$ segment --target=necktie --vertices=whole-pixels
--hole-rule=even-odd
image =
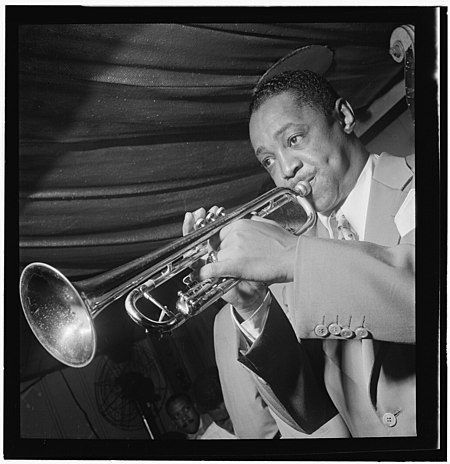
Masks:
[[[357,233],[353,229],[348,221],[342,213],[338,216],[333,216],[331,219],[332,226],[335,224],[336,230],[333,226],[333,231],[337,230],[337,240],[358,240]]]

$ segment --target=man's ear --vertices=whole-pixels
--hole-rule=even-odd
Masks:
[[[354,112],[349,102],[342,98],[337,98],[335,105],[335,110],[338,117],[339,121],[343,128],[345,133],[350,134],[354,130],[355,124],[355,117]]]

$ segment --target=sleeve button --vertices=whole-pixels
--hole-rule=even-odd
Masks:
[[[345,338],[345,339],[349,339],[353,337],[354,335],[354,333],[350,328],[346,327],[341,329],[341,336]]]
[[[336,336],[340,335],[341,331],[341,327],[340,325],[336,323],[333,323],[328,326],[328,328],[329,332],[333,335]]]
[[[328,330],[326,326],[322,324],[317,324],[314,330],[314,331],[317,336],[322,337],[326,337],[328,334]]]
[[[360,338],[367,338],[369,334],[367,329],[363,327],[358,327],[355,331],[355,335]]]

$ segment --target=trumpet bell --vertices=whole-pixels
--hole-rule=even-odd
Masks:
[[[89,309],[78,291],[70,281],[58,270],[44,263],[32,263],[23,270],[20,280],[20,296],[24,314],[31,329],[41,344],[50,354],[61,362],[72,367],[83,367],[90,363],[94,356],[96,349],[96,336],[92,317]]]

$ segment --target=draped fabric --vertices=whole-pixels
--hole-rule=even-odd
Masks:
[[[252,87],[269,66],[296,48],[311,44],[327,45],[334,53],[333,63],[327,75],[340,94],[348,99],[356,110],[363,110],[388,86],[402,78],[402,67],[389,56],[389,36],[398,24],[364,23],[334,24],[90,24],[20,25],[19,32],[19,151],[20,262],[44,261],[57,267],[69,276],[88,276],[117,266],[163,245],[180,235],[184,212],[216,204],[232,208],[257,196],[267,176],[257,164],[248,141],[247,114]]]
[[[21,268],[32,261],[43,261],[56,267],[74,281],[108,270],[158,248],[180,236],[184,212],[219,204],[231,210],[259,195],[269,177],[257,163],[248,140],[248,107],[252,90],[258,79],[273,63],[299,47],[312,44],[325,45],[333,52],[333,62],[326,75],[341,95],[349,100],[360,117],[366,117],[365,108],[385,90],[402,79],[404,68],[389,56],[389,37],[398,24],[367,23],[199,24],[154,23],[150,24],[21,24],[18,29],[19,101],[19,231]],[[180,357],[191,378],[213,361],[212,326],[215,311],[210,309],[178,329],[173,337],[179,353],[170,358],[168,345],[155,343],[155,347],[166,356],[167,375],[178,371],[170,359]],[[132,330],[120,299],[97,322],[100,351],[143,335]],[[21,378],[30,377],[55,368],[58,364],[37,343],[21,316]]]

